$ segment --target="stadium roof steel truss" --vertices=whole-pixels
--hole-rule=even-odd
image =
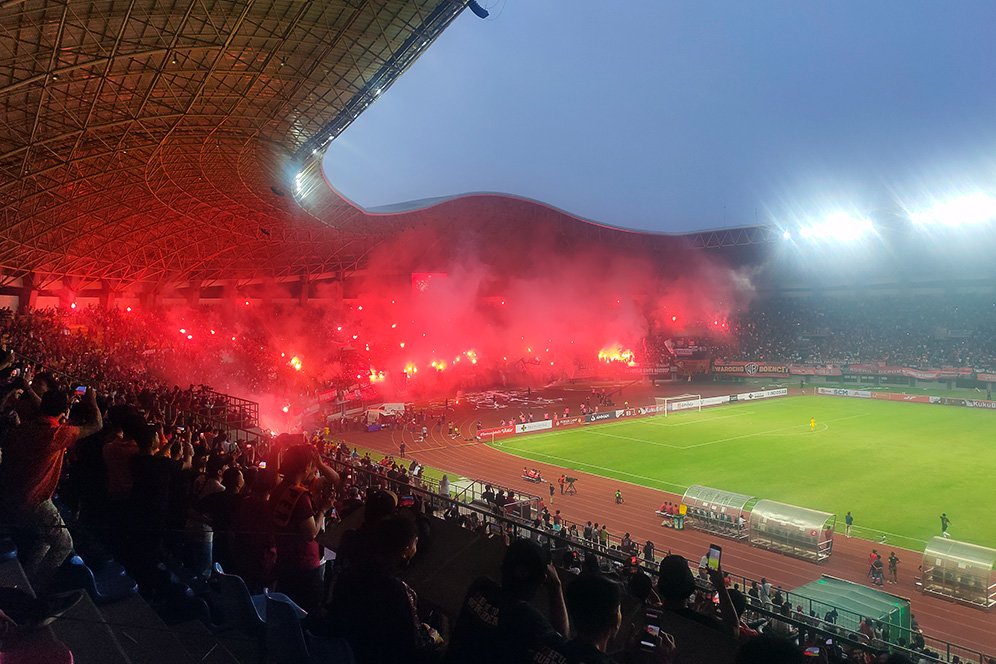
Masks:
[[[82,2],[46,0],[0,2],[0,267],[8,274],[33,274],[40,282],[66,277],[120,282],[309,276],[356,266],[377,240],[376,231],[364,227],[362,214],[337,197],[330,203],[304,210],[291,194],[293,173],[371,103],[465,7],[466,0],[327,1],[275,0],[146,0]]]

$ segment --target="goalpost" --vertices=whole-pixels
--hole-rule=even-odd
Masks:
[[[654,397],[658,406],[663,405],[663,413],[666,418],[669,411],[676,410],[689,410],[694,409],[701,412],[702,406],[702,396],[699,394],[684,394],[671,397]]]

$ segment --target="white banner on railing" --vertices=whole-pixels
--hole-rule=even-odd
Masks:
[[[544,420],[535,422],[519,424],[515,427],[517,433],[524,433],[553,428],[553,424],[552,420]]]
[[[855,390],[840,388],[829,388],[819,387],[817,390],[817,394],[824,395],[872,399],[872,392],[864,390]]]
[[[725,395],[723,396],[708,397],[701,400],[701,406],[708,406],[717,405],[730,402],[730,395]]]
[[[786,388],[780,388],[778,389],[767,390],[744,393],[740,393],[736,395],[738,401],[763,399],[781,396],[786,396],[788,393]]]

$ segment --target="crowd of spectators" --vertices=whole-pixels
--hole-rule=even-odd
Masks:
[[[277,589],[306,610],[311,629],[348,640],[360,664],[422,661],[671,662],[678,653],[721,651],[739,649],[738,662],[802,662],[802,648],[820,647],[819,661],[876,661],[876,647],[886,646],[880,634],[855,635],[841,631],[838,644],[826,619],[797,615],[769,589],[762,598],[730,586],[720,570],[701,568],[698,580],[684,558],[668,555],[658,561],[652,542],[638,543],[626,534],[611,543],[606,524],[580,526],[547,509],[531,520],[511,510],[515,497],[497,495],[480,510],[458,504],[441,484],[428,494],[417,461],[374,460],[324,436],[284,435],[271,448],[237,444],[211,425],[186,414],[199,400],[197,389],[168,388],[151,377],[140,353],[127,363],[127,343],[114,344],[108,332],[98,361],[88,357],[95,337],[65,329],[59,317],[44,313],[5,324],[6,341],[30,350],[0,355],[0,423],[0,516],[16,536],[29,579],[42,594],[49,589],[74,545],[72,531],[99,539],[144,587],[152,587],[164,566],[182,568],[195,578],[208,578],[215,563],[243,578],[252,590]],[[418,551],[439,527],[472,528],[479,536],[503,539],[508,548],[497,580],[474,582],[453,625],[435,607],[423,604],[403,578],[405,567],[418,563]],[[331,568],[320,541],[329,526],[362,510],[362,524],[342,535]],[[540,588],[546,588],[546,614],[530,604]],[[865,647],[845,647],[850,637],[864,639]],[[88,375],[89,385],[79,386],[69,376]],[[29,368],[16,360],[35,356]]]
[[[991,295],[963,295],[904,295],[851,297],[767,298],[756,300],[748,310],[730,321],[731,336],[716,342],[715,355],[722,357],[778,362],[796,362],[822,365],[883,361],[889,364],[915,368],[962,367],[984,370],[996,369],[996,299]]]
[[[154,580],[157,568],[175,557],[194,575],[208,576],[214,562],[243,577],[251,589],[276,588],[307,611],[309,627],[347,640],[360,664],[422,661],[671,662],[680,649],[735,647],[741,639],[769,653],[768,641],[752,642],[758,626],[748,628],[736,614],[736,595],[718,571],[697,583],[685,559],[668,555],[656,566],[656,582],[624,559],[632,548],[584,547],[584,535],[554,519],[533,533],[527,521],[506,520],[499,530],[487,527],[496,513],[477,514],[482,535],[506,538],[509,547],[499,584],[479,580],[470,589],[464,607],[452,626],[430,607],[420,604],[416,592],[399,576],[416,558],[420,542],[431,539],[434,512],[466,526],[461,506],[437,493],[420,494],[418,463],[379,462],[319,436],[307,442],[302,436],[284,436],[266,459],[232,444],[213,430],[184,430],[131,403],[109,403],[92,388],[79,397],[54,380],[42,393],[14,388],[17,403],[26,402],[25,421],[6,432],[0,475],[4,521],[16,527],[30,578],[43,593],[74,544],[62,516],[67,511],[103,540],[143,584]],[[363,509],[362,525],[343,535],[329,579],[319,539],[328,525]],[[538,588],[547,587],[549,615],[528,606]],[[793,657],[809,644],[804,635],[794,634]],[[701,628],[712,630],[715,643],[688,635]],[[650,635],[647,623],[660,631]]]

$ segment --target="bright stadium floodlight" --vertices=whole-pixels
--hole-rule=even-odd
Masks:
[[[909,213],[910,220],[916,225],[925,227],[932,226],[955,227],[978,225],[989,222],[996,221],[996,198],[980,192],[936,203],[927,209]]]
[[[855,240],[872,231],[874,227],[869,219],[842,212],[826,215],[822,221],[804,226],[800,228],[800,235],[804,238],[845,241]]]

